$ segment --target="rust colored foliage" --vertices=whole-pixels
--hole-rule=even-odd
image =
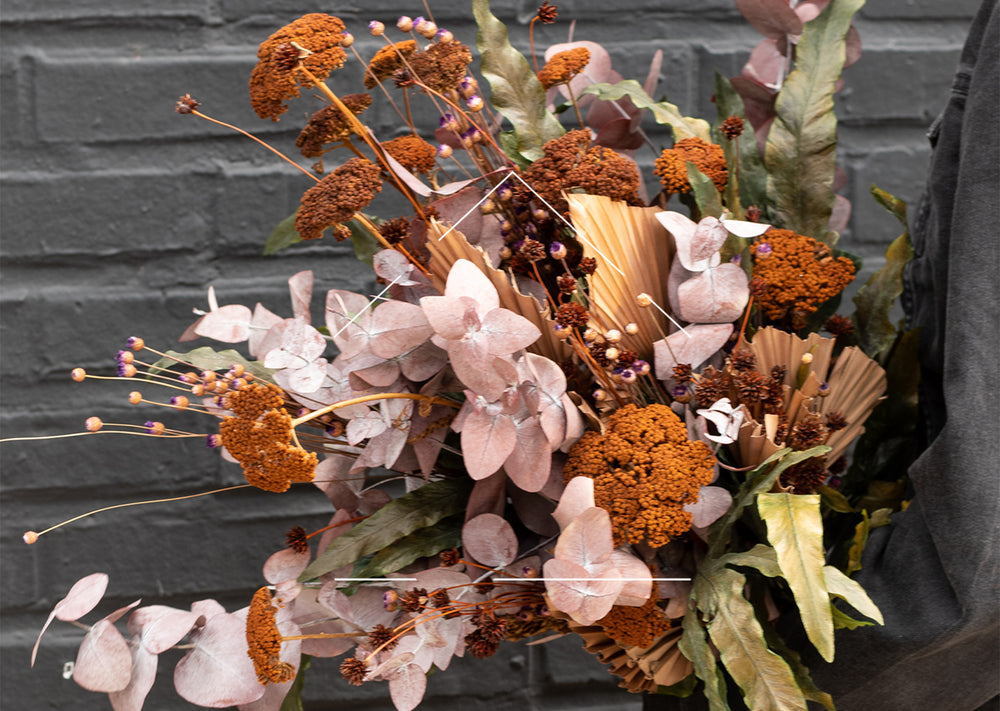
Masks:
[[[381,144],[383,149],[406,169],[414,173],[429,173],[435,166],[436,151],[434,146],[416,135],[406,135],[391,140]]]
[[[724,153],[719,145],[707,143],[698,137],[690,137],[676,142],[673,148],[664,150],[655,162],[654,172],[660,179],[665,192],[670,194],[690,192],[691,188],[687,175],[687,162],[693,163],[704,174],[711,179],[716,188],[720,191],[725,187],[728,176]]]
[[[426,49],[413,54],[407,61],[413,76],[423,85],[435,92],[444,93],[458,88],[460,83],[465,76],[467,67],[472,61],[472,54],[467,46],[457,41],[432,44]]]
[[[546,90],[555,86],[566,83],[579,74],[590,60],[590,51],[582,46],[557,53],[552,57],[538,73],[538,80]]]
[[[394,72],[403,67],[403,61],[413,55],[417,50],[416,41],[411,39],[384,46],[378,50],[369,62],[364,81],[366,88],[372,89],[380,82],[392,76]]]
[[[819,306],[841,292],[854,278],[855,266],[847,257],[833,257],[831,248],[810,237],[797,234],[789,230],[772,229],[755,240],[750,249],[755,256],[753,275],[767,283],[767,290],[756,302],[767,318],[776,322],[787,320],[796,329],[804,327],[808,315],[816,311]],[[770,249],[770,253],[760,249],[765,243]]]
[[[260,684],[277,684],[284,683],[294,678],[296,672],[294,666],[280,660],[280,650],[282,638],[275,621],[276,610],[272,603],[272,595],[267,587],[262,587],[255,594],[249,607],[246,626],[246,637],[248,645],[248,655],[252,661]]]
[[[292,443],[292,418],[282,408],[283,400],[279,390],[273,386],[257,383],[251,383],[225,395],[225,406],[236,415],[224,418],[220,425],[220,433],[224,446],[241,465],[248,483],[264,490],[278,493],[286,491],[292,482],[309,482],[313,480],[318,459],[315,453],[307,452]]]
[[[250,78],[250,92],[251,104],[259,117],[277,121],[280,115],[287,111],[286,101],[299,96],[299,87],[312,88],[314,84],[297,70],[299,60],[320,82],[324,80],[330,72],[343,66],[347,55],[341,45],[346,27],[339,18],[321,13],[311,13],[301,17],[273,34],[261,44],[258,50],[258,61]],[[290,57],[290,50],[297,50],[296,45],[308,51],[308,55],[303,57]]]
[[[630,606],[614,605],[608,614],[597,622],[611,638],[623,646],[633,646],[641,648],[649,647],[655,639],[671,628],[670,622],[657,606],[657,597],[654,593],[643,606]]]
[[[352,133],[351,124],[338,107],[330,105],[315,112],[296,140],[296,145],[305,158],[316,158],[323,154],[323,144],[346,141]],[[371,96],[365,93],[344,95],[341,99],[345,105],[354,115],[358,115],[370,106],[372,102]]]
[[[642,205],[638,195],[639,175],[635,164],[612,150],[592,143],[589,131],[577,129],[551,140],[543,146],[544,156],[532,164],[525,174],[526,179],[538,194],[557,210],[565,214],[568,210],[568,204],[561,194],[565,190],[580,188],[590,195],[601,195],[633,205]]]
[[[669,407],[655,404],[640,408],[630,404],[611,415],[605,435],[589,431],[571,448],[564,470],[564,479],[568,481],[577,475],[594,478],[595,502],[610,513],[615,544],[647,542],[651,547],[660,547],[690,529],[692,516],[682,507],[697,500],[700,487],[711,483],[715,460],[706,444],[689,440],[685,426]]]
[[[326,229],[350,220],[356,212],[368,205],[381,188],[380,169],[366,159],[354,158],[333,171],[305,193],[302,198],[294,226],[304,240],[321,238]],[[345,229],[336,231],[338,240],[346,238]]]

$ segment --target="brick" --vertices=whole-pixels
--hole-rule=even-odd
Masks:
[[[33,0],[7,0],[4,4],[3,23],[26,22],[30,21],[63,22],[85,19],[127,18],[204,17],[210,13],[210,3],[206,0],[174,0],[167,4],[153,0],[76,0],[72,2],[48,2],[40,3]]]
[[[958,63],[959,47],[930,47],[922,49],[870,49],[865,51],[860,61],[844,70],[845,88],[838,94],[838,114],[845,122],[895,119],[921,120],[929,123],[943,107],[948,97],[952,79]]]
[[[33,84],[37,132],[40,140],[51,142],[135,141],[152,138],[163,139],[211,135],[228,135],[233,132],[192,116],[180,116],[173,110],[177,97],[189,93],[203,103],[205,112],[258,133],[266,133],[284,129],[282,124],[260,121],[250,107],[246,87],[256,59],[248,47],[244,53],[216,56],[202,54],[198,57],[110,56],[95,58],[93,52],[42,55],[33,59]]]
[[[860,14],[864,17],[892,20],[905,19],[912,19],[926,20],[934,18],[970,18],[974,17],[981,3],[977,0],[956,0],[949,2],[942,2],[938,0],[882,0],[878,2],[866,3]]]
[[[155,244],[157,250],[195,249],[204,245],[211,233],[211,177],[194,175],[183,177],[151,173],[134,174],[65,175],[59,176],[31,174],[7,175],[3,192],[3,222],[6,235],[18,234],[18,238],[5,240],[3,248],[5,258],[53,256],[83,253],[104,254],[144,250]],[[58,200],[59,210],[52,210],[53,200]]]

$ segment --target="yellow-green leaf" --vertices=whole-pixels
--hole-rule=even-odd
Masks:
[[[678,643],[678,648],[693,663],[695,675],[705,683],[704,693],[711,711],[730,711],[726,698],[726,681],[721,671],[717,666],[715,656],[707,641],[705,631],[700,621],[697,607],[690,605],[682,621],[683,634]]]
[[[725,668],[742,690],[747,707],[756,711],[807,711],[806,702],[792,671],[784,659],[770,650],[765,642],[763,630],[756,618],[752,605],[742,594],[746,579],[742,574],[728,568],[713,568],[707,576],[716,596],[715,615],[708,625],[709,636],[718,650]]]
[[[855,609],[880,624],[884,624],[884,619],[878,608],[858,582],[850,578],[837,568],[833,566],[825,566],[823,570],[824,577],[829,594],[843,599]]]
[[[834,655],[833,622],[824,574],[823,530],[819,495],[800,495],[785,493],[765,493],[758,496],[757,507],[762,519],[766,522],[769,542],[774,546],[783,575],[792,590],[806,632],[810,640],[826,661],[832,661]]]
[[[837,126],[833,98],[836,82],[840,76],[846,55],[846,36],[853,16],[865,0],[832,0],[818,17],[806,23],[796,50],[796,66],[787,78],[775,104],[776,115],[768,136],[764,161],[769,171],[768,193],[772,203],[772,218],[777,225],[831,244],[837,236],[827,228],[834,202],[833,183],[836,158]]]
[[[718,559],[718,564],[740,567],[752,567],[768,577],[782,577],[782,572],[778,563],[775,549],[762,544],[757,544],[747,552],[727,554]]]
[[[821,497],[821,501],[828,507],[833,510],[842,513],[853,513],[855,510],[846,497],[841,492],[826,485],[822,485],[818,487],[817,491]]]
[[[702,119],[683,116],[677,106],[666,101],[655,102],[636,80],[625,80],[615,84],[601,83],[591,84],[582,91],[581,95],[592,94],[603,100],[616,101],[627,96],[637,108],[650,110],[657,122],[671,126],[676,140],[692,137],[700,138],[707,142],[711,142],[710,125]]]
[[[862,510],[862,520],[857,524],[848,555],[847,574],[862,570],[861,559],[863,551],[868,539],[870,527],[869,516],[867,510]]]
[[[473,0],[473,12],[478,28],[477,46],[480,52],[482,75],[488,80],[491,89],[490,100],[495,109],[513,124],[519,154],[532,161],[542,157],[544,143],[563,134],[564,130],[557,118],[546,109],[545,92],[525,57],[510,44],[506,26],[490,12],[489,0]]]

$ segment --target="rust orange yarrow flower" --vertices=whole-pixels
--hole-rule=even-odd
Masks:
[[[246,626],[246,637],[248,645],[248,655],[253,663],[260,684],[278,684],[287,682],[294,678],[296,673],[295,667],[288,663],[280,661],[280,650],[282,638],[275,621],[276,610],[273,605],[271,592],[266,586],[256,592],[249,607]]]
[[[657,597],[654,593],[643,606],[628,606],[614,605],[608,614],[597,622],[612,639],[622,645],[643,648],[649,647],[654,640],[670,629],[671,624],[657,605]]]
[[[279,493],[286,491],[292,482],[309,482],[313,480],[318,460],[317,455],[293,444],[292,417],[282,410],[283,400],[280,390],[273,386],[254,381],[228,393],[224,400],[226,408],[234,412],[235,416],[225,417],[220,424],[220,435],[226,450],[242,465],[247,482],[263,490]]]
[[[445,93],[458,87],[465,76],[467,67],[472,61],[472,55],[468,47],[458,41],[432,44],[426,49],[413,54],[408,60],[409,67],[414,78],[430,89],[439,93]]]
[[[351,219],[355,213],[365,207],[381,189],[380,169],[366,159],[354,158],[333,171],[305,193],[302,198],[294,226],[304,240],[319,239],[327,228],[340,225]],[[338,240],[346,238],[342,230],[338,230],[336,236]]]
[[[436,148],[429,143],[416,135],[408,135],[393,139],[381,144],[383,149],[406,169],[414,173],[429,173],[435,166]]]
[[[724,189],[728,176],[724,154],[721,147],[715,144],[708,143],[697,137],[690,137],[676,142],[673,148],[664,150],[655,162],[654,172],[660,179],[666,193],[690,193],[691,187],[687,177],[686,163],[691,162],[704,174],[711,179],[716,188],[720,191]]]
[[[715,460],[708,446],[701,442],[689,441],[684,423],[665,405],[655,404],[640,408],[630,404],[615,412],[610,418],[605,433],[587,432],[570,450],[564,469],[564,479],[568,481],[577,475],[594,478],[595,502],[610,513],[615,544],[646,542],[655,549],[690,530],[692,515],[682,507],[698,500],[700,486],[711,483]]]
[[[304,16],[277,31],[261,44],[258,50],[258,62],[252,73],[250,81],[250,92],[251,104],[259,117],[277,121],[279,116],[287,111],[286,101],[299,96],[299,87],[311,88],[313,83],[297,70],[298,61],[320,81],[324,80],[330,72],[343,66],[347,55],[341,45],[344,39],[345,25],[339,18],[324,13],[311,13]]]
[[[305,158],[316,158],[322,154],[324,144],[344,141],[352,134],[352,128],[350,123],[337,106],[330,105],[315,112],[296,140],[296,145]],[[354,115],[358,115],[370,106],[373,98],[367,93],[359,93],[342,96],[341,101]]]
[[[544,88],[548,89],[560,84],[566,83],[579,74],[590,61],[590,51],[582,46],[557,53],[553,56],[538,73],[538,79]]]
[[[635,163],[627,159],[610,149],[592,144],[589,130],[576,129],[549,141],[543,146],[544,156],[532,163],[524,177],[536,192],[557,210],[563,213],[568,212],[568,205],[561,192],[575,188],[582,188],[588,194],[601,195],[635,205],[643,204],[638,196],[639,176]],[[532,199],[528,191],[518,188],[526,201]]]
[[[768,288],[756,302],[769,319],[776,322],[786,320],[796,329],[804,327],[808,315],[816,311],[820,305],[837,295],[854,279],[855,265],[846,257],[834,257],[828,246],[810,237],[798,234],[789,230],[772,229],[754,240],[750,248],[754,258],[753,276],[766,282]]]
[[[403,66],[403,60],[414,54],[417,50],[416,41],[411,39],[384,46],[378,50],[369,62],[364,81],[366,88],[370,89],[375,87],[378,83],[387,78]]]

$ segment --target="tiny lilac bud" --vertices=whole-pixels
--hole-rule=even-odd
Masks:
[[[497,189],[496,194],[500,201],[506,203],[510,201],[513,197],[513,192],[507,185],[503,185]]]
[[[439,29],[436,34],[436,40],[440,43],[449,43],[453,41],[454,37],[453,33],[448,30],[444,29]]]
[[[568,251],[564,244],[560,242],[552,242],[550,245],[549,251],[552,258],[560,260],[566,258]]]
[[[417,28],[417,32],[427,39],[433,39],[436,35],[438,31],[438,28],[436,24],[430,21],[426,21]]]
[[[450,158],[453,154],[453,150],[451,146],[446,144],[441,144],[437,146],[436,153],[439,158],[445,159]]]
[[[647,361],[643,360],[637,360],[632,363],[632,368],[638,376],[643,376],[648,375],[651,370],[651,366]]]
[[[460,81],[459,92],[462,98],[468,99],[474,95],[475,95],[478,90],[478,83],[474,78],[467,76]]]
[[[206,447],[212,449],[217,448],[221,446],[222,442],[221,436],[217,434],[211,434],[206,436]]]
[[[533,211],[532,214],[533,219],[539,222],[543,222],[549,219],[549,213],[543,209],[539,208]]]
[[[628,384],[634,383],[637,379],[635,371],[630,368],[624,370],[620,373],[620,377],[622,381]]]
[[[86,377],[86,372],[84,368],[76,367],[71,372],[71,379],[76,382],[82,382]]]
[[[383,595],[383,605],[386,611],[395,611],[397,602],[399,597],[398,593],[394,590],[388,590]]]
[[[401,16],[397,21],[396,25],[399,30],[403,32],[409,32],[413,29],[414,23],[413,19],[408,16]]]
[[[730,259],[730,263],[738,265],[741,263],[741,259],[742,255],[736,254]]]
[[[482,98],[477,95],[471,95],[466,101],[467,108],[471,111],[476,112],[481,111],[484,107],[484,102]]]
[[[148,421],[144,423],[147,434],[155,435],[159,435],[163,434],[165,430],[165,426],[162,422],[154,421]]]
[[[142,400],[142,394],[138,391],[131,391],[128,396],[128,402],[133,405],[141,404]]]
[[[554,331],[556,336],[561,339],[565,339],[569,337],[572,333],[572,329],[555,323],[554,327]]]
[[[37,532],[32,531],[28,531],[23,535],[22,539],[27,545],[31,545],[38,541],[39,535]]]
[[[769,257],[773,250],[771,246],[768,242],[763,242],[757,246],[756,251],[756,256],[759,258],[764,258]]]
[[[186,409],[189,405],[189,399],[182,395],[180,396],[175,396],[170,399],[170,404],[180,409]]]
[[[374,20],[368,23],[368,27],[369,31],[372,36],[381,36],[384,34],[385,28],[384,24],[381,21]]]
[[[691,395],[685,386],[676,386],[672,392],[673,399],[677,402],[684,404],[691,401]]]
[[[117,362],[129,364],[134,362],[134,352],[129,350],[119,350],[116,357]]]
[[[622,335],[620,331],[614,329],[607,331],[604,335],[604,339],[611,343],[617,343],[621,341]]]
[[[598,337],[598,333],[595,329],[589,328],[584,331],[583,338],[585,342],[591,343],[595,341]]]
[[[145,347],[143,338],[137,337],[129,337],[126,342],[127,347],[135,351],[141,351]]]
[[[100,418],[96,417],[88,417],[85,422],[85,428],[90,432],[97,432],[103,427],[103,423]]]
[[[344,31],[341,36],[341,46],[347,48],[351,47],[354,42],[354,37],[351,33]]]
[[[611,347],[605,350],[605,357],[609,359],[609,360],[613,360],[617,359],[620,354],[620,352],[617,348]]]
[[[495,202],[490,199],[486,199],[480,206],[480,211],[484,214],[494,214],[497,210],[497,206]]]
[[[596,402],[600,402],[604,401],[608,399],[608,394],[605,390],[601,389],[596,389],[593,393],[593,398]]]
[[[821,397],[827,397],[831,392],[829,382],[824,382],[819,385],[818,391],[818,395]]]
[[[510,247],[505,245],[499,250],[499,256],[504,260],[509,259],[513,253]]]

